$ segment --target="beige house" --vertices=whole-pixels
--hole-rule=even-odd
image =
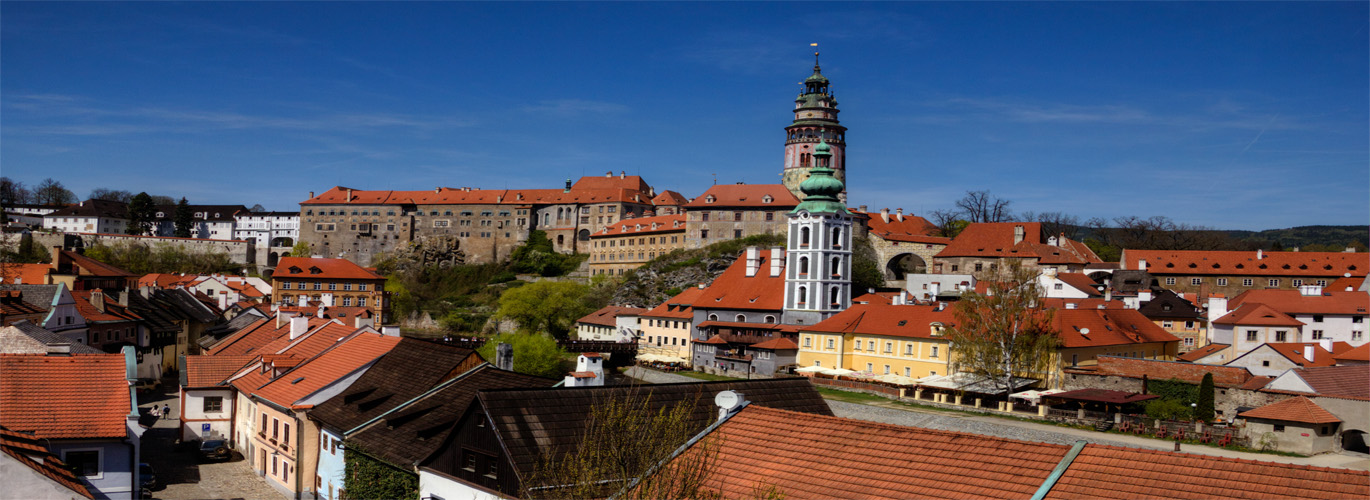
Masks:
[[[693,316],[692,303],[704,293],[705,287],[701,286],[688,288],[660,305],[642,314],[640,320],[642,335],[639,341],[639,354],[650,354],[663,357],[683,359],[686,365],[690,365],[691,355],[690,340]]]
[[[590,251],[589,267],[592,275],[623,275],[626,271],[637,268],[651,260],[677,249],[683,248],[686,229],[684,214],[625,219],[605,227],[590,236]]]

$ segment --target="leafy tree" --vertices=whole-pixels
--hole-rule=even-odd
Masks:
[[[478,349],[478,353],[486,360],[496,360],[496,348],[499,343],[509,343],[513,348],[514,358],[513,371],[529,375],[551,378],[562,378],[569,370],[566,362],[567,352],[558,345],[555,340],[543,335],[528,333],[513,333],[494,336]]]
[[[193,226],[193,214],[186,198],[183,197],[176,205],[173,216],[173,222],[175,227],[174,234],[176,237],[187,238],[191,238],[191,230]]]
[[[32,196],[29,190],[25,188],[22,182],[15,181],[7,177],[0,177],[0,205],[7,206],[11,206],[19,204],[26,204],[30,203]]]
[[[1199,395],[1194,417],[1205,422],[1211,421],[1215,413],[1215,387],[1212,373],[1205,373],[1199,387]]]
[[[242,266],[233,262],[229,256],[222,252],[213,252],[187,251],[178,245],[158,244],[154,246],[132,243],[123,243],[111,245],[97,243],[85,248],[83,252],[85,256],[137,274],[156,273],[188,273],[193,274],[236,273],[241,271]]]
[[[980,191],[967,191],[966,196],[954,203],[957,208],[971,223],[996,222],[1006,222],[1012,220],[1012,213],[1010,209],[1011,201],[991,196],[988,190]]]
[[[88,199],[95,199],[120,202],[121,203],[129,203],[134,196],[131,192],[123,190],[113,190],[105,188],[95,188],[90,194]]]
[[[495,315],[496,319],[506,319],[515,321],[524,330],[549,334],[558,339],[567,339],[575,320],[590,312],[583,301],[587,291],[587,287],[574,282],[540,281],[506,291],[498,300],[499,307]]]
[[[1052,311],[1042,306],[1041,293],[1034,272],[1011,260],[1004,279],[989,282],[987,294],[967,293],[957,303],[955,312],[956,324],[948,330],[953,353],[951,370],[986,376],[1000,391],[1012,390],[1012,378],[1016,376],[1044,376],[1050,373],[1059,343],[1058,333],[1052,329]]]
[[[154,224],[156,209],[151,197],[145,192],[141,192],[132,198],[128,205],[128,209],[129,223],[126,229],[126,233],[132,235],[145,235],[150,234]]]
[[[311,254],[311,250],[308,243],[301,241],[297,241],[290,251],[288,256],[301,257],[309,257]]]
[[[867,238],[853,238],[852,283],[853,296],[858,296],[870,289],[884,287],[884,275],[881,269],[877,254]]]
[[[419,479],[413,472],[396,467],[386,462],[373,457],[355,443],[349,442],[344,449],[345,472],[343,487],[350,498],[371,499],[383,499],[417,498],[419,490]]]
[[[67,205],[75,203],[78,201],[74,193],[64,187],[61,183],[50,178],[48,178],[43,181],[31,191],[32,196],[31,198],[34,203],[46,205]]]

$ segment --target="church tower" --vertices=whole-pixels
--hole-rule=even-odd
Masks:
[[[821,72],[816,53],[813,74],[804,81],[804,91],[795,99],[794,122],[785,129],[787,134],[782,182],[798,199],[805,199],[799,186],[809,175],[810,169],[814,167],[814,150],[820,142],[826,142],[832,155],[829,168],[833,170],[833,177],[840,182],[845,183],[845,128],[839,125],[837,103],[829,88],[829,81]],[[838,201],[846,202],[845,187],[838,195]]]
[[[788,216],[787,255],[783,323],[813,325],[847,308],[851,305],[852,239],[853,219],[839,196],[845,189],[844,183],[835,177],[831,162],[835,157],[830,146],[821,139],[812,149],[814,166],[809,170],[810,176],[798,185],[805,198]]]

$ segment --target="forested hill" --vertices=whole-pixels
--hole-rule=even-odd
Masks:
[[[1316,225],[1258,231],[1226,231],[1226,233],[1237,239],[1254,243],[1267,243],[1259,246],[1273,250],[1291,250],[1298,248],[1304,251],[1341,251],[1348,247],[1354,247],[1361,251],[1365,251],[1370,235],[1370,226],[1365,225],[1355,226],[1341,226]]]

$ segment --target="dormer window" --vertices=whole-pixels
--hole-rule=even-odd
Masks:
[[[290,266],[289,271],[293,274],[297,274],[302,272],[302,269],[296,266]]]
[[[766,195],[762,197],[762,202],[768,204],[773,202],[774,198],[770,195]]]
[[[716,197],[714,195],[710,195],[705,198],[706,203],[713,203],[716,201]]]
[[[322,270],[316,266],[311,266],[309,269],[310,274],[321,274]]]

